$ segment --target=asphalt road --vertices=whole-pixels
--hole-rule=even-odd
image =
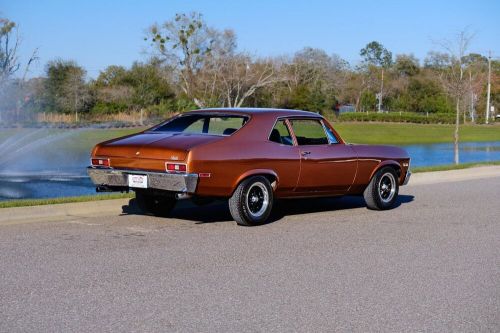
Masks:
[[[133,205],[124,207],[125,214],[99,217],[78,217],[51,222],[0,224],[0,332],[142,332],[146,331],[167,332],[181,331],[192,332],[373,331],[500,332],[500,177],[454,182],[415,185],[402,188],[399,206],[391,211],[379,212],[367,210],[359,198],[290,201],[279,206],[270,224],[252,228],[238,227],[232,222],[226,206],[220,203],[200,208],[185,205],[176,209],[173,219],[164,219],[138,215]]]

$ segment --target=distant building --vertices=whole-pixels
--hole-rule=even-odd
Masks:
[[[356,109],[354,105],[350,104],[336,104],[334,107],[334,112],[336,116],[337,116],[341,115],[345,113],[349,113],[356,112]]]

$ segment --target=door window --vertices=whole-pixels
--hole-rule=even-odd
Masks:
[[[327,137],[322,124],[319,120],[313,119],[296,119],[290,121],[297,140],[298,145],[326,145],[330,142]]]
[[[293,141],[287,126],[286,127],[285,121],[278,121],[272,131],[269,137],[269,140],[280,144],[289,145],[293,145]]]

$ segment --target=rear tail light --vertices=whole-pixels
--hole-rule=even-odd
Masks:
[[[103,167],[110,167],[110,159],[106,158],[92,158],[91,161],[92,166]]]
[[[187,166],[186,164],[176,163],[172,163],[166,162],[168,163],[165,163],[167,172],[182,173],[186,173],[187,171]]]

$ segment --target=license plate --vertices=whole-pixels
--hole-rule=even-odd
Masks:
[[[148,186],[147,175],[133,175],[129,174],[128,177],[128,183],[129,187],[136,188],[147,188]]]

